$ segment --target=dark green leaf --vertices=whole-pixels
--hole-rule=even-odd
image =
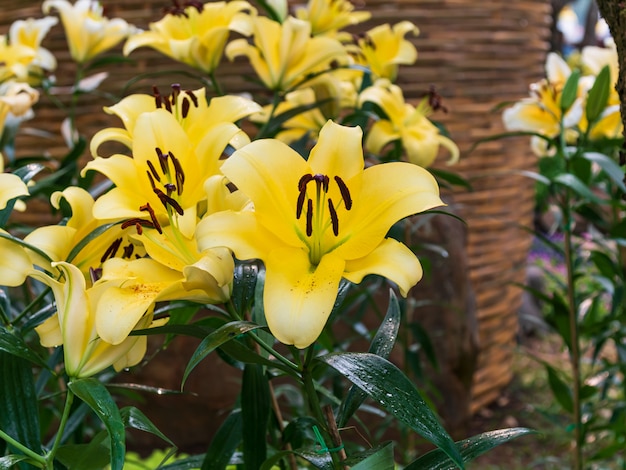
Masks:
[[[595,265],[599,271],[602,275],[609,279],[613,279],[619,272],[618,267],[609,256],[605,253],[597,250],[593,250],[590,254],[590,259]]]
[[[450,437],[408,377],[394,365],[382,357],[369,353],[334,353],[318,358],[335,369],[359,387],[399,420],[410,427],[430,442],[442,449],[455,463],[460,468],[464,468],[462,458]]]
[[[460,186],[468,190],[468,191],[472,191],[473,189],[471,185],[468,180],[467,180],[457,173],[453,172],[450,172],[436,168],[429,168],[428,170],[432,173],[440,184],[445,183],[449,186]]]
[[[225,343],[235,338],[240,335],[261,327],[261,326],[251,322],[241,321],[235,321],[227,323],[210,334],[202,341],[193,354],[188,363],[183,376],[181,388],[183,387],[189,374],[206,356]]]
[[[259,470],[271,470],[273,466],[283,459],[288,457],[291,454],[301,458],[306,461],[314,467],[321,470],[334,470],[332,459],[328,452],[321,453],[311,450],[299,449],[292,451],[284,451],[278,452],[266,460],[260,468]]]
[[[401,313],[399,304],[396,295],[391,289],[388,308],[385,316],[370,346],[368,352],[387,358],[394,346],[401,321]],[[357,411],[367,396],[365,392],[354,384],[350,389],[338,412],[337,421],[339,427],[344,427],[352,415]]]
[[[536,432],[526,428],[510,428],[486,432],[476,436],[457,442],[456,445],[462,457],[464,462],[469,462],[481,455],[496,447],[513,439]],[[450,470],[455,468],[455,463],[439,449],[435,449],[407,465],[403,470]]]
[[[571,189],[581,197],[589,201],[601,204],[606,202],[601,199],[595,194],[579,179],[575,175],[566,173],[557,176],[554,181],[557,183],[567,187]]]
[[[174,448],[176,447],[173,442],[158,429],[145,415],[145,414],[135,407],[129,406],[120,410],[120,414],[124,423],[125,427],[129,427],[135,429],[150,433],[158,437],[166,442]]]
[[[258,364],[273,368],[278,369],[294,377],[297,375],[292,369],[280,362],[275,360],[271,360],[249,348],[245,346],[239,341],[230,341],[221,345],[219,351],[227,355],[232,360],[238,361],[243,364]]]
[[[204,455],[194,455],[176,461],[170,464],[161,467],[157,470],[197,470],[201,465],[205,457]]]
[[[395,463],[392,443],[388,443],[376,452],[370,455],[357,463],[350,466],[351,470],[369,470],[373,469],[380,470],[395,470]]]
[[[239,262],[235,267],[233,284],[233,288],[231,296],[231,300],[237,312],[242,315],[250,309],[255,298],[255,289],[259,272],[259,268],[257,264],[248,262],[243,263]]]
[[[0,428],[6,433],[31,450],[36,453],[42,453],[39,418],[38,401],[34,385],[34,379],[31,363],[24,359],[0,350]]]
[[[241,399],[241,413],[243,425],[243,449],[245,468],[251,470],[257,470],[267,458],[267,447],[266,442],[267,428],[270,415],[270,393],[268,381],[262,366],[255,364],[246,364],[243,373]]]
[[[237,409],[232,411],[217,431],[203,460],[201,470],[224,470],[229,463],[231,457],[242,440],[242,423],[241,410]]]
[[[89,444],[73,444],[61,446],[58,451],[56,457],[63,465],[69,469],[94,470],[100,470],[106,467],[109,462],[110,456],[110,452],[109,448],[106,444],[106,432],[101,432],[94,437]]]
[[[22,358],[32,363],[44,368],[48,368],[46,362],[27,346],[27,345],[21,337],[9,331],[4,327],[0,326],[0,350],[5,352]]]
[[[597,75],[593,85],[588,93],[585,111],[588,122],[591,123],[600,117],[606,107],[610,91],[611,81],[609,65],[605,65]]]
[[[104,385],[97,380],[92,378],[72,380],[68,385],[71,391],[79,398],[91,408],[104,424],[109,436],[111,459],[111,470],[122,470],[125,458],[125,433],[124,424],[118,408],[112,397]]]
[[[563,112],[566,112],[572,105],[575,101],[577,97],[578,93],[578,84],[580,77],[580,73],[578,70],[574,70],[570,75],[567,80],[563,88],[562,95],[561,93],[560,107]]]
[[[626,192],[626,186],[624,183],[624,171],[613,159],[606,155],[598,152],[587,152],[582,154],[582,157],[591,162],[598,164],[609,177],[619,188],[622,192]]]
[[[570,413],[572,413],[574,408],[573,401],[572,392],[570,388],[560,376],[554,368],[544,363],[544,365],[548,374],[548,382],[553,394],[561,406]]]

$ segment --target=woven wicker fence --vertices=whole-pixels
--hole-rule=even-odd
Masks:
[[[550,5],[548,0],[405,0],[401,1],[367,0],[362,3],[374,13],[372,22],[360,26],[360,31],[384,22],[413,21],[420,29],[420,36],[411,39],[419,51],[418,61],[414,66],[402,68],[398,81],[408,99],[420,97],[433,84],[444,98],[449,113],[435,115],[445,125],[462,152],[462,160],[454,169],[471,181],[474,191],[455,191],[454,199],[458,212],[468,223],[469,275],[475,294],[480,352],[473,386],[472,409],[476,409],[495,399],[511,378],[511,362],[517,324],[517,311],[521,303],[521,291],[511,283],[524,281],[526,257],[531,237],[517,226],[531,224],[534,192],[532,182],[514,173],[518,170],[530,170],[535,164],[526,139],[508,139],[484,143],[469,154],[470,149],[477,140],[503,131],[499,113],[493,108],[500,103],[519,99],[527,94],[528,84],[542,77],[550,25]],[[136,63],[120,65],[101,87],[105,91],[119,94],[129,79],[140,73],[172,68],[172,62],[147,48],[132,53]],[[148,22],[160,18],[165,1],[103,0],[106,13],[109,17],[119,16],[146,29]],[[100,107],[113,103],[107,98],[85,97],[79,110],[78,129],[89,138],[96,131],[106,126],[120,124],[102,112]],[[70,61],[60,24],[49,35],[44,45],[53,51],[59,61],[57,76],[59,85],[71,85],[75,68]],[[40,2],[28,0],[0,0],[0,32],[5,32],[13,20],[30,16],[41,17]],[[67,150],[59,138],[46,138],[25,133],[18,140],[18,151],[24,155],[47,153],[61,157]],[[44,96],[37,108],[37,118],[25,126],[57,133],[62,115]],[[244,63],[223,66],[217,74],[230,92],[249,90],[251,86],[243,77],[249,69]],[[136,84],[132,90],[146,92],[153,82],[166,88],[173,79],[167,76]]]

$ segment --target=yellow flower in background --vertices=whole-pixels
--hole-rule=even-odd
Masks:
[[[250,44],[247,40],[243,39],[234,40],[226,46],[226,56],[231,60],[242,55],[248,57],[256,73],[261,80],[269,89],[277,91],[287,91],[303,84],[310,74],[322,71],[330,67],[333,62],[347,63],[348,58],[345,48],[338,40],[328,37],[311,37],[311,26],[309,22],[290,17],[281,24],[266,17],[254,17],[253,26],[254,44]]]
[[[36,52],[29,67],[29,74],[32,78],[28,82],[32,84],[35,75],[42,76],[41,69],[48,71],[55,70],[57,63],[55,57],[49,50],[41,46],[42,41],[52,27],[58,23],[58,19],[54,17],[46,17],[38,19],[29,18],[25,20],[17,20],[11,24],[9,31],[9,39],[11,44],[26,46],[31,48]]]
[[[514,131],[527,131],[536,132],[551,138],[560,134],[562,124],[565,130],[568,141],[575,139],[578,133],[575,128],[582,119],[584,110],[582,96],[578,96],[570,108],[563,114],[560,105],[563,87],[571,73],[571,70],[565,61],[556,53],[549,53],[546,62],[546,78],[537,83],[531,84],[530,89],[530,97],[523,99],[503,112],[503,123],[507,130]],[[546,149],[546,145],[541,138],[533,136],[531,145],[536,154],[542,154]],[[582,87],[579,87],[579,95],[582,95]]]
[[[130,219],[150,228],[162,228],[173,223],[185,237],[192,238],[196,224],[198,204],[206,199],[204,184],[207,178],[220,172],[222,153],[228,145],[237,141],[236,145],[249,142],[241,140],[242,131],[233,123],[218,120],[236,116],[243,116],[238,100],[228,96],[213,99],[217,107],[188,121],[184,112],[178,117],[175,107],[169,110],[165,107],[140,114],[136,117],[119,109],[120,114],[128,118],[124,123],[133,130],[115,129],[108,134],[96,136],[98,142],[109,139],[129,143],[132,147],[132,156],[116,154],[106,158],[98,157],[86,165],[83,171],[95,170],[107,176],[116,186],[99,198],[94,207],[94,215],[101,220],[119,220]],[[217,111],[210,121],[201,118],[226,107],[233,102],[233,109],[227,114],[221,115]],[[132,110],[132,106],[122,108]]]
[[[210,74],[216,69],[220,62],[230,32],[234,31],[246,36],[251,33],[251,18],[256,15],[256,9],[245,1],[199,3],[183,8],[172,7],[160,21],[150,24],[150,30],[133,35],[126,42],[124,48],[125,56],[140,47],[150,47],[174,59]]]
[[[379,25],[366,32],[364,36],[357,41],[365,64],[370,68],[374,79],[385,78],[393,82],[397,76],[399,65],[412,65],[417,59],[417,51],[414,45],[404,38],[409,33],[419,35],[419,29],[412,23],[408,21],[402,21],[392,27],[388,24]]]
[[[43,13],[48,14],[53,8],[59,12],[66,36],[71,56],[74,61],[81,64],[114,47],[135,31],[135,28],[120,18],[109,19],[103,16],[103,7],[97,0],[78,0],[73,4],[66,0],[44,0],[42,7]]]
[[[270,110],[274,111],[273,115],[278,116],[283,113],[295,110],[301,107],[309,107],[311,108],[300,112],[291,118],[286,120],[282,125],[282,130],[276,134],[276,138],[284,142],[289,143],[295,142],[308,134],[312,139],[316,139],[319,132],[328,119],[323,114],[321,110],[321,106],[316,105],[317,101],[315,91],[311,88],[302,88],[286,94],[284,101],[281,101],[275,109],[270,105],[265,108],[265,112],[254,117],[252,120],[259,122],[268,122]]]
[[[63,274],[63,279],[59,281],[39,271],[34,270],[29,274],[52,288],[57,306],[57,313],[36,328],[41,344],[46,347],[64,346],[65,371],[72,378],[90,377],[112,365],[117,371],[138,364],[145,354],[147,346],[146,336],[127,336],[132,329],[142,329],[163,324],[163,321],[154,322],[151,308],[155,295],[147,295],[145,290],[137,289],[134,283],[125,289],[135,289],[134,294],[139,301],[124,305],[120,311],[112,312],[108,309],[119,300],[115,290],[123,289],[127,279],[121,278],[97,282],[89,288],[83,275],[77,267],[65,262],[60,262],[53,265]],[[116,312],[115,319],[122,323],[113,326],[111,333],[107,327],[102,328],[102,332],[109,334],[116,340],[115,344],[104,340],[97,328],[97,315],[103,316]],[[124,297],[124,301],[129,301],[129,297]],[[128,328],[129,322],[134,324]],[[140,316],[135,313],[141,311]],[[130,313],[127,317],[121,316]]]
[[[0,134],[6,123],[10,127],[15,125],[22,121],[32,117],[32,106],[39,101],[39,92],[28,84],[11,80],[0,85]]]
[[[371,18],[371,13],[366,11],[354,11],[354,5],[346,0],[309,0],[305,8],[296,9],[296,17],[311,23],[311,33],[313,36],[325,34],[332,35],[344,28],[353,25],[366,21]]]
[[[409,248],[397,241],[386,237],[390,227],[400,219],[442,204],[437,183],[426,170],[402,161],[364,168],[360,128],[344,127],[329,121],[320,132],[319,138],[307,161],[285,144],[274,139],[258,140],[235,152],[222,166],[223,173],[254,203],[254,210],[227,211],[209,215],[200,222],[196,233],[200,248],[223,246],[230,248],[238,259],[262,259],[266,268],[264,306],[269,328],[279,341],[302,349],[314,342],[322,330],[333,307],[341,277],[358,284],[367,274],[380,274],[397,283],[402,294],[406,296],[409,289],[418,282],[422,274],[420,263]]]
[[[12,79],[22,82],[28,82],[30,66],[35,59],[37,55],[36,51],[32,48],[28,46],[20,44],[10,44],[6,35],[0,35],[0,56],[2,59],[0,62],[0,83]]]
[[[433,163],[439,152],[440,147],[445,147],[450,153],[449,165],[455,163],[459,157],[459,150],[455,143],[446,136],[441,135],[439,128],[427,118],[433,111],[427,98],[423,99],[417,107],[405,102],[401,88],[385,80],[380,80],[373,86],[368,88],[362,92],[359,99],[361,104],[368,102],[376,103],[386,115],[375,122],[366,138],[365,146],[368,151],[379,154],[388,143],[400,140],[410,162],[423,167],[428,167]]]

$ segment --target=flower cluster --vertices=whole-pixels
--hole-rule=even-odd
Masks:
[[[350,34],[344,29],[370,18],[345,0],[314,0],[290,14],[286,2],[268,2],[265,16],[245,0],[175,3],[144,32],[120,19],[106,19],[101,6],[92,0],[45,0],[43,12],[59,12],[73,60],[83,66],[123,41],[125,55],[147,46],[197,70],[208,87],[192,89],[175,84],[166,92],[154,88],[151,94],[132,94],[103,110],[119,119],[123,126],[103,129],[90,138],[91,159],[81,171],[83,179],[95,172],[110,182],[110,189],[97,198],[77,185],[52,194],[52,206],[69,205],[72,215],[64,224],[36,228],[21,241],[4,231],[1,240],[0,284],[18,286],[29,276],[52,288],[58,312],[36,327],[43,346],[64,345],[65,369],[70,377],[88,377],[112,365],[118,370],[138,363],[146,352],[146,338],[132,333],[167,321],[153,316],[156,302],[182,300],[205,304],[223,304],[230,300],[236,263],[261,259],[266,270],[263,305],[270,332],[281,342],[301,348],[311,345],[322,331],[334,305],[341,279],[357,283],[371,273],[393,280],[404,297],[423,275],[419,261],[408,247],[387,235],[392,225],[403,218],[441,205],[437,182],[425,168],[433,163],[441,146],[449,150],[452,162],[458,158],[458,148],[428,117],[441,106],[433,89],[416,105],[405,102],[401,89],[393,84],[400,65],[414,63],[418,51],[404,36],[420,32],[410,22],[377,26],[359,36]],[[0,109],[19,115],[36,101],[36,92],[26,84],[30,77],[54,69],[54,57],[39,44],[56,19],[49,17],[13,24],[1,69],[5,85],[21,80],[20,88],[7,88],[0,100]],[[225,93],[214,73],[223,60],[247,60],[270,98],[264,100]],[[5,174],[0,204],[27,194],[28,188],[16,175]],[[101,152],[106,142],[120,143],[123,150],[110,156]]]
[[[503,112],[504,125],[508,130],[534,132],[538,134],[532,138],[531,145],[536,155],[544,155],[549,148],[551,139],[563,136],[569,144],[574,144],[583,133],[592,140],[619,138],[622,133],[622,124],[619,107],[620,99],[614,87],[607,87],[609,94],[606,100],[589,100],[589,92],[602,69],[606,67],[609,84],[617,83],[618,73],[617,53],[614,42],[610,41],[608,47],[586,46],[577,59],[576,67],[571,67],[557,52],[548,54],[546,65],[546,78],[530,86],[530,96],[522,100]],[[594,122],[590,126],[589,119],[590,107],[594,106],[602,101],[602,108],[592,115]],[[564,96],[565,85],[570,78],[574,78],[575,86]]]

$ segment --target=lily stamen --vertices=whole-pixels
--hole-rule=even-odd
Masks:
[[[312,223],[313,219],[313,201],[310,199],[308,199],[306,218],[306,232],[307,236],[311,236],[313,232],[313,227]]]
[[[162,233],[161,227],[159,223],[155,213],[153,209],[148,202],[146,204],[140,207],[139,210],[142,211],[146,211],[149,213],[153,226],[160,232],[158,233]]]
[[[106,250],[100,259],[100,263],[104,263],[107,259],[115,257],[120,246],[123,238],[119,238],[115,240],[112,243]]]
[[[331,221],[333,232],[335,236],[338,236],[339,230],[339,223],[337,213],[331,199],[329,197],[328,200],[328,205]]]
[[[150,177],[150,174],[151,173],[154,178],[159,182],[161,181],[159,176],[153,164],[149,159],[147,162],[150,172],[148,176]]]
[[[352,206],[352,200],[349,189],[343,180],[338,176],[334,176],[334,179],[337,184],[343,200],[346,210],[350,210]]]

